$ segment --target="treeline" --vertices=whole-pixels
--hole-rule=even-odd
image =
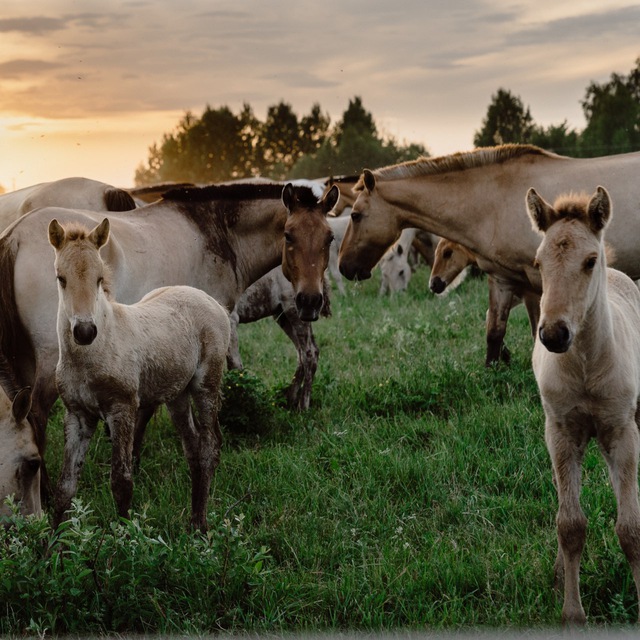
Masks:
[[[325,176],[360,173],[364,167],[376,168],[429,154],[422,144],[402,143],[379,132],[372,114],[364,108],[361,97],[351,99],[341,119],[333,124],[328,114],[323,112],[319,104],[314,104],[308,114],[298,117],[289,104],[282,102],[269,108],[265,120],[261,122],[247,103],[237,114],[226,106],[215,109],[207,106],[200,118],[187,111],[173,133],[165,134],[161,142],[150,147],[148,161],[136,169],[135,182],[139,186],[170,181],[209,183],[260,176],[276,179]],[[581,102],[587,124],[583,132],[569,128],[566,121],[545,127],[536,124],[521,98],[502,88],[493,95],[481,127],[473,136],[473,144],[478,147],[507,143],[530,143],[561,154],[578,157],[602,156],[640,150],[640,57],[628,75],[612,74],[608,83],[590,83]]]
[[[282,102],[269,108],[264,122],[257,118],[247,103],[236,115],[226,105],[215,110],[208,105],[199,119],[187,111],[173,133],[164,135],[161,143],[150,147],[148,162],[136,169],[135,182],[138,186],[169,181],[208,183],[259,176],[275,179],[360,173],[365,166],[383,166],[426,154],[426,149],[420,144],[402,145],[392,138],[381,136],[371,113],[364,108],[360,97],[354,97],[340,120],[332,126],[329,115],[322,112],[320,105],[314,104],[309,114],[298,118],[289,104]]]

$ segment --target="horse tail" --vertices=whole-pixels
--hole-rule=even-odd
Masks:
[[[128,211],[136,208],[136,204],[130,193],[126,190],[113,187],[105,188],[104,197],[104,201],[108,211]]]
[[[25,379],[25,371],[35,371],[35,355],[31,339],[19,316],[15,296],[14,279],[17,244],[11,240],[10,236],[0,236],[0,384],[11,399],[19,390],[28,386],[32,386],[33,382]],[[18,365],[26,360],[27,364],[26,368]]]

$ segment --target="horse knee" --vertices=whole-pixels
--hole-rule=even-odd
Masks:
[[[581,554],[585,542],[587,521],[583,514],[571,516],[566,516],[559,514],[557,518],[557,528],[558,538],[564,557],[572,556]]]
[[[629,562],[633,566],[637,566],[640,561],[640,521],[636,520],[632,521],[621,521],[620,518],[616,524],[616,532],[622,549]]]

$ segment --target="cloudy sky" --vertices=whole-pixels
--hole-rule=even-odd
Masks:
[[[2,0],[0,7],[0,184],[8,190],[72,175],[82,175],[125,187],[133,184],[135,168],[148,157],[148,147],[172,131],[187,109],[199,115],[207,104],[215,108],[226,104],[236,113],[246,101],[263,120],[268,107],[284,99],[300,117],[316,102],[337,121],[353,96],[360,96],[381,130],[402,141],[423,143],[433,156],[469,149],[497,88],[508,89],[530,107],[534,122],[545,126],[565,121],[580,130],[585,124],[580,103],[590,82],[606,82],[612,73],[629,74],[640,54],[640,3],[627,0],[495,0],[327,0],[312,3],[301,0],[29,0]]]

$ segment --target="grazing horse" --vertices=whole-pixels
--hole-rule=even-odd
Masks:
[[[212,477],[220,458],[221,436],[218,421],[221,385],[230,337],[230,325],[227,310],[200,289],[184,286],[163,287],[151,291],[136,304],[123,306],[112,299],[109,272],[98,251],[109,240],[109,218],[91,230],[73,223],[64,228],[54,218],[49,225],[49,240],[55,251],[55,269],[58,293],[57,332],[59,344],[59,358],[56,369],[56,381],[65,409],[64,459],[55,497],[54,524],[60,524],[76,493],[79,477],[90,442],[100,418],[108,425],[112,441],[111,486],[119,517],[128,517],[133,491],[132,467],[136,423],[138,416],[165,403],[181,439],[191,476],[192,527],[205,531],[208,497]]]
[[[296,410],[307,410],[310,406],[313,380],[318,366],[319,348],[315,340],[311,323],[301,320],[297,312],[293,288],[290,282],[285,278],[281,267],[276,267],[249,287],[240,298],[230,316],[232,331],[231,345],[227,362],[230,369],[242,369],[243,365],[237,341],[237,325],[254,322],[271,316],[293,343],[297,354],[297,366],[291,383],[285,392],[285,398],[288,405]],[[329,286],[326,282],[323,307],[321,311],[321,317],[330,317]]]
[[[7,516],[11,514],[4,503],[6,497],[12,495],[19,505],[21,515],[42,514],[40,496],[40,476],[41,458],[33,428],[26,418],[31,406],[31,390],[26,388],[19,391],[11,401],[0,389],[0,515]]]
[[[98,181],[80,177],[72,177],[50,182],[42,183],[0,195],[0,230],[4,229],[21,216],[30,211],[37,208],[51,205],[99,211],[124,211],[135,209],[136,205],[131,195],[126,191]]]
[[[316,319],[324,303],[324,273],[333,236],[325,217],[340,196],[336,187],[321,200],[310,188],[278,184],[235,185],[180,189],[166,193],[162,200],[133,211],[110,214],[111,231],[109,243],[102,248],[101,255],[111,269],[114,298],[123,303],[133,303],[154,288],[167,285],[190,285],[206,291],[230,311],[246,288],[278,264],[282,264],[284,274],[293,284],[297,309],[302,319]],[[31,415],[42,447],[48,415],[58,395],[54,376],[58,355],[58,343],[55,328],[57,301],[53,263],[45,258],[51,251],[47,238],[47,228],[53,217],[63,224],[76,222],[92,228],[104,215],[94,212],[49,207],[32,212],[12,224],[0,238],[0,309],[0,383],[10,398],[22,387],[30,386],[33,390]]]
[[[521,203],[530,185],[534,184],[554,198],[566,191],[567,186],[584,191],[599,182],[605,185],[615,200],[617,212],[608,233],[608,241],[615,250],[616,267],[635,279],[640,277],[640,215],[640,152],[598,158],[578,159],[559,156],[530,145],[503,145],[435,158],[425,158],[364,172],[355,188],[359,194],[353,205],[350,222],[340,249],[340,271],[349,279],[365,279],[404,228],[417,227],[462,244],[475,254],[480,268],[495,279],[506,323],[515,287],[541,295],[540,275],[532,266],[540,238],[532,229]]]
[[[533,338],[535,334],[539,315],[539,294],[527,287],[523,287],[514,282],[494,277],[493,273],[488,273],[487,278],[489,293],[489,306],[486,316],[486,335],[487,347],[485,365],[489,366],[499,360],[509,363],[511,354],[504,342],[510,310],[524,301],[527,310]],[[473,252],[458,243],[442,238],[437,245],[430,280],[430,288],[434,293],[441,294],[449,287],[458,286],[465,277],[469,266],[478,266],[478,259]]]
[[[412,244],[416,235],[417,229],[412,228],[408,228],[403,230],[399,238],[387,251],[380,260],[381,279],[379,291],[379,295],[384,295],[404,291],[406,290],[412,275],[412,269],[409,259]]]
[[[638,499],[638,459],[640,447],[640,292],[634,282],[620,271],[607,267],[603,235],[611,216],[611,202],[606,189],[599,187],[591,198],[574,196],[558,199],[552,207],[531,188],[526,195],[527,208],[535,229],[544,236],[535,256],[542,281],[541,315],[532,360],[545,414],[545,439],[551,458],[559,505],[557,516],[558,552],[555,568],[557,583],[564,577],[563,622],[582,625],[586,620],[579,592],[580,559],[586,536],[586,518],[580,505],[581,465],[588,441],[595,437],[606,461],[618,508],[615,528],[622,548],[631,566],[640,606],[640,507]]]

